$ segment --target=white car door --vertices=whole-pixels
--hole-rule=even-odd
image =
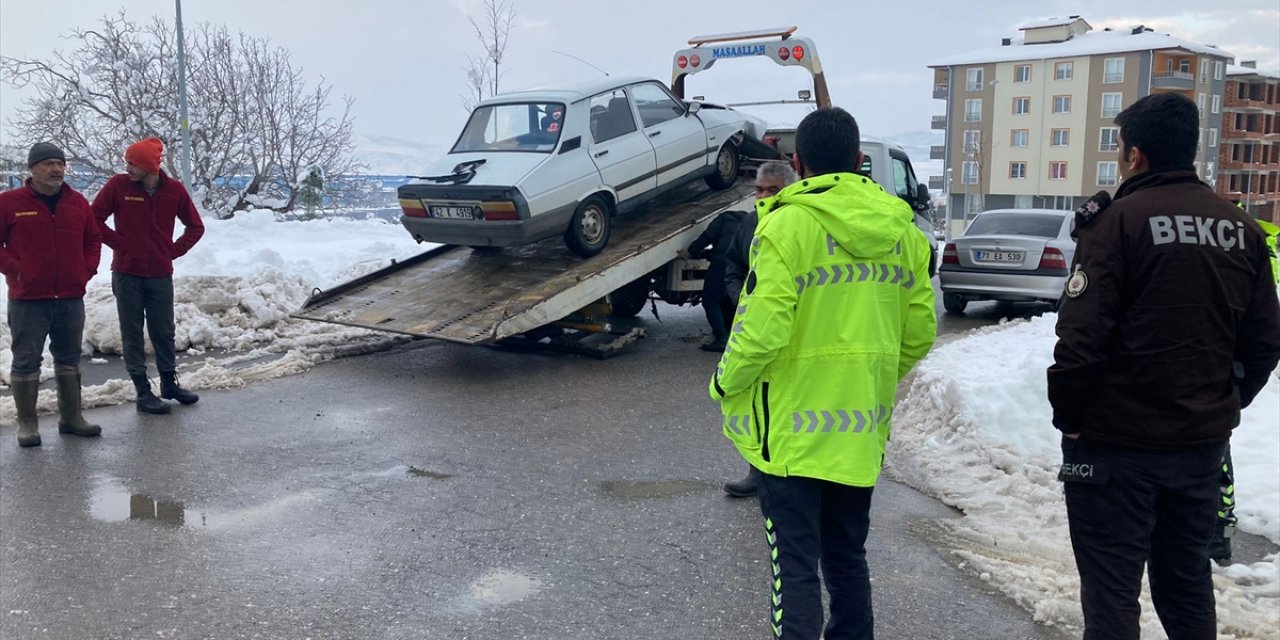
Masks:
[[[654,189],[656,185],[656,159],[653,146],[638,128],[631,104],[623,90],[617,89],[590,98],[590,139],[589,152],[605,184],[614,188],[620,202]]]
[[[703,125],[699,119],[688,114],[685,105],[671,96],[664,87],[654,81],[630,86],[629,90],[636,105],[643,127],[644,134],[653,146],[657,157],[657,185],[661,186],[681,180],[690,173],[707,166],[709,153],[712,158],[723,141],[709,142]]]

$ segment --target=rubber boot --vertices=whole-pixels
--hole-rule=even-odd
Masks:
[[[1210,543],[1208,551],[1209,557],[1221,566],[1231,564],[1232,553],[1231,544],[1231,539],[1234,532],[1234,526],[1224,526],[1220,524],[1216,529],[1214,538]]]
[[[181,387],[177,379],[176,372],[161,372],[161,389],[160,398],[175,400],[184,405],[188,405],[195,404],[199,399],[198,395]]]
[[[732,497],[750,497],[756,495],[762,477],[762,473],[754,467],[750,467],[748,474],[741,480],[736,482],[726,483],[723,487],[725,493]]]
[[[130,376],[133,382],[137,393],[135,404],[138,412],[161,415],[170,413],[171,407],[151,393],[149,381],[145,375],[141,376]]]
[[[99,425],[87,423],[82,414],[81,399],[81,375],[78,367],[55,367],[55,373],[57,385],[59,416],[59,433],[87,437],[99,436],[101,432]]]
[[[38,420],[36,409],[39,387],[39,372],[33,374],[11,375],[11,385],[19,428],[18,433],[18,442],[20,447],[34,447],[42,445],[38,429]]]

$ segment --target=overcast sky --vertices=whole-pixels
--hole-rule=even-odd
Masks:
[[[946,56],[997,44],[1002,37],[1018,37],[1017,27],[1030,20],[1079,14],[1096,29],[1143,24],[1174,36],[1219,47],[1241,60],[1256,59],[1263,69],[1280,70],[1280,0],[1235,0],[1228,4],[1174,0],[1097,1],[1022,0],[850,2],[644,0],[636,3],[595,0],[514,0],[518,17],[508,46],[503,88],[512,89],[594,77],[598,72],[553,50],[573,54],[615,75],[638,74],[670,81],[671,55],[693,35],[793,25],[816,42],[835,102],[851,110],[867,133],[885,135],[929,129],[930,115],[943,113],[943,101],[931,99],[932,75],[925,65]],[[339,93],[353,97],[356,132],[450,146],[466,116],[459,97],[467,90],[462,66],[480,48],[467,21],[468,11],[478,16],[482,0],[365,0],[360,2],[324,0],[185,0],[184,23],[214,22],[254,35],[266,35],[287,50],[313,81],[322,77]],[[129,18],[141,22],[156,14],[172,20],[175,3],[169,0],[60,0],[54,4],[0,0],[0,56],[42,58],[70,43],[62,38],[74,27],[93,27],[105,13],[123,8]],[[691,92],[721,102],[792,96],[807,84],[808,76],[797,68],[782,69],[763,59],[725,61],[689,81]],[[0,118],[7,121],[20,94],[0,84]],[[0,143],[26,144],[3,131]]]

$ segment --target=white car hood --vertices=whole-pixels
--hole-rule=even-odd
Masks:
[[[746,129],[747,120],[743,114],[729,109],[719,109],[711,108],[699,110],[697,115],[703,122],[705,127],[710,128],[720,126],[732,126],[739,129]],[[754,134],[750,131],[747,131],[748,134]]]
[[[460,171],[469,172],[468,164],[483,160],[481,164],[474,166],[475,175],[464,184],[482,186],[515,186],[537,166],[553,155],[549,153],[515,152],[510,151],[489,151],[481,152],[449,153],[432,165],[424,176],[430,178],[447,177]]]

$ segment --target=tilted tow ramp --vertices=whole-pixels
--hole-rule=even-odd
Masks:
[[[576,328],[594,324],[596,331],[638,336],[635,328],[617,332],[599,311],[584,311],[620,289],[668,265],[717,215],[750,195],[745,184],[725,191],[710,192],[700,184],[683,187],[615,220],[609,245],[599,254],[587,259],[574,256],[559,238],[521,247],[479,250],[455,246],[441,246],[333,288],[316,291],[293,317],[475,345],[493,344],[556,323]]]

